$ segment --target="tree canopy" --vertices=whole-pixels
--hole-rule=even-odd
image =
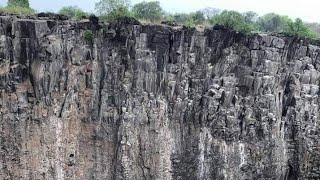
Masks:
[[[288,20],[287,25],[285,29],[285,33],[289,34],[290,35],[304,37],[315,38],[319,38],[319,35],[318,35],[313,31],[305,25],[301,19],[298,18],[294,20],[296,21]]]
[[[207,19],[211,19],[219,14],[220,14],[221,10],[214,8],[209,7],[205,8],[201,10],[200,10],[203,14],[206,20]]]
[[[144,1],[140,3],[134,5],[132,11],[135,17],[139,19],[142,19],[149,20],[153,22],[161,19],[164,13],[160,5],[160,3],[159,1],[155,1],[147,2]]]
[[[255,23],[257,21],[258,17],[259,17],[257,13],[252,11],[248,11],[248,12],[243,13],[243,15],[245,22],[250,23]]]
[[[113,13],[115,13],[115,11],[123,11],[124,9],[128,10],[130,6],[130,0],[101,0],[95,4],[95,9],[98,14],[98,15],[103,16],[107,16]]]
[[[10,7],[14,6],[17,7],[30,8],[29,1],[30,0],[8,0],[7,6]]]
[[[195,24],[200,24],[204,22],[205,20],[205,16],[203,12],[201,11],[196,11],[196,12],[192,14],[192,20],[193,20]]]
[[[80,19],[84,16],[87,16],[87,13],[83,11],[83,10],[76,6],[66,6],[59,10],[59,14],[63,14],[64,15],[69,16],[76,19]]]
[[[220,14],[214,17],[213,22],[216,24],[224,26],[228,28],[234,29],[234,30],[246,33],[248,33],[253,30],[251,25],[250,24],[246,22],[246,20],[243,15],[235,11],[229,11],[225,10]]]
[[[281,16],[277,14],[273,13],[270,13],[263,16],[258,19],[257,23],[259,30],[267,32],[283,32],[288,22],[289,18],[286,16]]]

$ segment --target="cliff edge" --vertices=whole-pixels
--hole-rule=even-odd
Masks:
[[[298,38],[258,34],[247,36],[229,30],[219,29],[206,29],[202,31],[159,25],[141,25],[137,23],[100,25],[90,20],[77,22],[66,19],[41,17],[24,19],[11,16],[0,16],[0,179],[59,179],[81,179],[149,180],[157,179],[188,180],[223,179],[227,180],[264,179],[288,180],[293,179],[320,179],[320,120],[319,102],[320,46]],[[92,31],[94,39],[83,38],[86,31]]]

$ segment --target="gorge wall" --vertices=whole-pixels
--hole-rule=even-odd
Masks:
[[[0,179],[7,180],[15,179],[54,180],[70,179],[81,180],[105,179],[110,180],[202,180],[217,179],[221,180],[270,179],[284,180],[295,179],[320,179],[320,131],[319,102],[320,48],[319,43],[291,37],[261,34],[247,36],[224,29],[213,29],[199,30],[161,25],[141,25],[134,23],[99,26],[97,22],[85,21],[78,22],[41,17],[24,19],[10,16],[0,16]],[[95,38],[92,43],[82,37],[86,29],[93,30]]]

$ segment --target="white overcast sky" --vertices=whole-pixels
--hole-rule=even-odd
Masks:
[[[293,18],[299,17],[305,21],[312,22],[320,22],[320,1],[316,0],[159,0],[162,7],[166,10],[170,12],[189,12],[204,8],[205,7],[212,7],[222,9],[232,10],[236,10],[241,12],[250,11],[254,11],[261,15],[266,13],[273,12],[283,15],[287,15]],[[40,11],[56,11],[64,6],[71,5],[76,5],[83,9],[87,11],[94,11],[94,4],[99,0],[29,0],[32,7]],[[0,0],[0,5],[4,6],[8,0]],[[143,1],[141,0],[131,0],[132,4]]]

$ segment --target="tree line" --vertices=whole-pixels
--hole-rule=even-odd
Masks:
[[[252,11],[242,13],[235,11],[222,10],[214,8],[206,8],[190,13],[168,13],[162,8],[159,1],[151,1],[147,2],[145,1],[132,5],[129,0],[100,0],[95,5],[95,14],[99,16],[101,20],[110,21],[116,20],[121,17],[133,17],[141,21],[149,23],[158,23],[162,21],[167,21],[183,25],[189,27],[194,27],[200,25],[205,26],[220,25],[247,34],[255,31],[266,32],[275,32],[284,33],[289,35],[320,39],[320,25],[316,23],[306,23],[298,18],[293,20],[287,16],[284,16],[273,13],[271,13],[260,16],[256,13]],[[35,12],[30,8],[28,0],[8,0],[7,7],[1,9],[4,11],[19,11],[23,13]],[[66,6],[59,10],[59,13],[75,19],[80,19],[85,18],[90,14],[75,6]]]

